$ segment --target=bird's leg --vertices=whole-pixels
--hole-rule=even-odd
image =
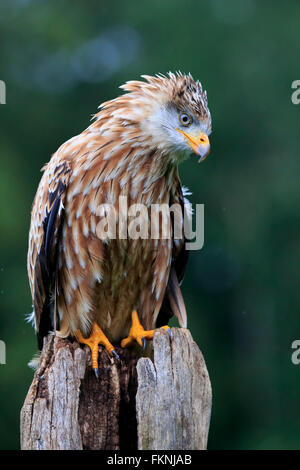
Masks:
[[[146,340],[153,339],[155,329],[151,330],[145,330],[141,324],[139,320],[137,312],[134,310],[132,313],[132,325],[127,338],[123,339],[120,346],[124,348],[132,344],[135,340],[144,350],[146,345]],[[162,329],[167,330],[171,340],[172,338],[172,332],[170,327],[166,325],[161,327]]]
[[[84,338],[80,330],[77,330],[75,333],[76,339],[81,343],[87,344],[90,347],[92,356],[92,366],[94,370],[96,376],[98,379],[98,348],[99,344],[103,345],[110,356],[114,356],[118,361],[120,360],[118,355],[113,346],[109,341],[101,329],[96,322],[93,322],[91,334],[89,338]]]

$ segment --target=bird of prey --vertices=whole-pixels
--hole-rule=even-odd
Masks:
[[[142,204],[148,208],[155,204],[184,204],[184,194],[178,174],[178,165],[192,149],[203,161],[210,149],[211,120],[206,94],[199,81],[194,81],[191,74],[171,73],[166,75],[142,76],[143,81],[130,81],[121,86],[126,93],[102,104],[89,127],[63,144],[46,164],[32,207],[28,257],[28,271],[33,304],[32,318],[37,333],[39,350],[43,345],[43,337],[53,330],[62,337],[75,337],[78,341],[89,345],[92,355],[92,365],[97,375],[98,368],[98,345],[103,345],[110,355],[118,356],[113,345],[119,343],[125,348],[134,341],[143,346],[146,339],[152,339],[156,327],[168,328],[167,323],[173,314],[177,315],[181,326],[186,327],[186,313],[180,289],[187,261],[184,234],[181,240],[175,240],[172,227],[173,219],[169,219],[171,237],[154,239],[150,237],[135,239],[117,236],[110,239],[102,239],[96,234],[101,215],[98,209],[103,203],[115,207],[118,225],[122,216],[118,197],[125,196],[129,204]]]

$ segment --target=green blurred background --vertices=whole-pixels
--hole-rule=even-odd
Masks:
[[[19,448],[19,413],[33,375],[27,364],[36,350],[35,334],[24,318],[32,310],[26,270],[27,242],[31,204],[41,175],[40,169],[59,145],[88,126],[90,118],[102,101],[117,96],[119,84],[144,74],[181,70],[201,80],[207,91],[213,121],[212,150],[210,157],[200,166],[193,157],[180,167],[182,182],[192,190],[192,203],[205,203],[205,244],[203,250],[192,253],[183,289],[189,316],[189,327],[205,357],[213,388],[213,408],[209,442],[209,449],[299,449],[300,367],[291,363],[291,342],[300,337],[300,285],[299,137],[300,107],[291,103],[291,82],[300,78],[299,63],[300,38],[299,31],[300,3],[265,0],[170,0],[145,2],[125,1],[0,0],[0,77],[7,85],[7,104],[0,106],[0,137],[1,141],[0,192],[1,231],[0,258],[0,339],[5,341],[7,349],[7,365],[0,365],[0,449],[15,449]]]

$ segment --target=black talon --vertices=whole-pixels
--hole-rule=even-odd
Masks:
[[[94,370],[95,375],[98,380],[99,378],[99,372],[98,368],[94,368],[93,370]]]
[[[142,344],[142,351],[144,351],[146,347],[147,341],[146,343],[146,338],[144,337],[141,338]]]
[[[118,362],[118,363],[122,362],[120,360],[120,358],[116,351],[114,350],[112,350],[112,353],[114,357]]]

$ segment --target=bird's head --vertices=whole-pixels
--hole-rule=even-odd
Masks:
[[[115,127],[121,128],[134,140],[144,148],[155,149],[166,155],[170,155],[174,162],[178,163],[182,155],[191,150],[200,157],[199,161],[204,160],[208,154],[210,149],[209,135],[211,131],[211,118],[207,102],[207,96],[199,81],[194,81],[191,75],[169,73],[168,76],[159,75],[155,76],[142,76],[146,81],[130,81],[121,86],[127,93],[115,99],[101,105],[102,109],[98,116],[101,122],[101,116],[108,116],[101,130],[108,133]]]

